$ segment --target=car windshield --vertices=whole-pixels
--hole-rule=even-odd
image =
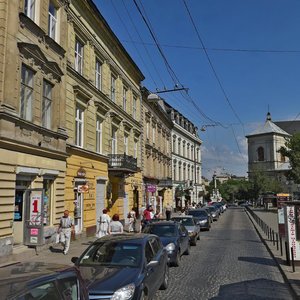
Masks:
[[[79,265],[95,265],[116,266],[120,266],[137,267],[141,264],[142,258],[142,245],[135,243],[131,243],[116,241],[106,241],[104,242],[96,243],[91,246],[83,256],[80,260]]]
[[[173,218],[174,221],[179,222],[185,226],[194,226],[194,222],[192,218]]]
[[[146,233],[154,234],[161,237],[174,237],[175,235],[175,226],[173,225],[148,225],[144,230],[145,234]]]
[[[189,211],[188,214],[193,216],[196,217],[207,217],[207,213],[204,211],[200,210],[196,210],[194,211]]]

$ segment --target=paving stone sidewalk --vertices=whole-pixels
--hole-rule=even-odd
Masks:
[[[277,248],[277,243],[274,243],[265,233],[248,211],[248,215],[252,221],[258,233],[268,249],[270,253],[274,258],[277,263],[280,270],[281,270],[282,274],[286,281],[290,286],[295,295],[295,299],[300,299],[300,266],[295,266],[295,272],[293,272],[292,266],[288,265],[286,261],[286,255],[284,243],[284,239],[282,242],[282,254],[281,256],[280,243],[278,243],[278,251]],[[266,224],[275,232],[278,233],[278,219],[277,210],[270,210],[266,211],[261,209],[250,208],[254,214],[255,214]]]

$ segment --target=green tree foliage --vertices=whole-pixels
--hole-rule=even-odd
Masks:
[[[279,151],[281,154],[289,158],[289,162],[292,169],[287,172],[287,177],[289,180],[293,180],[295,183],[300,184],[300,133],[296,133],[285,143],[285,147],[281,147]]]

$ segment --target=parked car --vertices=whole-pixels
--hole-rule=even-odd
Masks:
[[[85,300],[89,299],[88,291],[77,267],[39,262],[29,262],[27,263],[19,263],[0,268],[0,291],[1,299],[25,300],[30,299],[49,299],[53,300],[68,299]]]
[[[157,235],[160,239],[162,243],[167,251],[170,265],[179,266],[180,259],[183,254],[189,254],[190,250],[190,245],[188,232],[186,228],[181,224],[177,222],[173,221],[158,221],[160,222],[150,223],[143,229],[143,233],[153,234]]]
[[[137,234],[117,234],[103,237],[93,242],[83,253],[80,257],[73,257],[72,260],[79,269],[86,282],[90,299],[137,299],[152,298],[158,289],[167,289],[169,278],[168,255],[159,238],[155,235]]]
[[[205,209],[201,208],[202,209],[196,209],[190,210],[188,211],[188,215],[194,216],[193,217],[200,226],[200,229],[210,230],[211,224],[211,219],[209,215]]]
[[[217,221],[219,218],[220,212],[218,208],[212,205],[210,206],[205,207],[208,208],[210,210],[211,216],[213,220],[213,221]]]
[[[197,242],[197,240],[200,240],[200,223],[197,223],[195,219],[190,215],[185,215],[187,216],[183,216],[173,217],[172,220],[180,223],[185,226],[185,227],[188,231],[189,236],[191,245],[196,246]]]

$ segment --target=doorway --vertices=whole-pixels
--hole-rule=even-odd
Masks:
[[[75,194],[76,198],[75,196],[74,206],[75,204],[74,211],[74,217],[75,233],[78,234],[82,232],[83,226],[83,222],[82,218],[83,214],[83,195],[85,194],[78,192],[76,192]]]
[[[99,228],[99,225],[97,220],[99,220],[100,216],[101,215],[104,208],[106,208],[105,203],[105,180],[97,179],[96,188],[96,217],[97,233]]]

